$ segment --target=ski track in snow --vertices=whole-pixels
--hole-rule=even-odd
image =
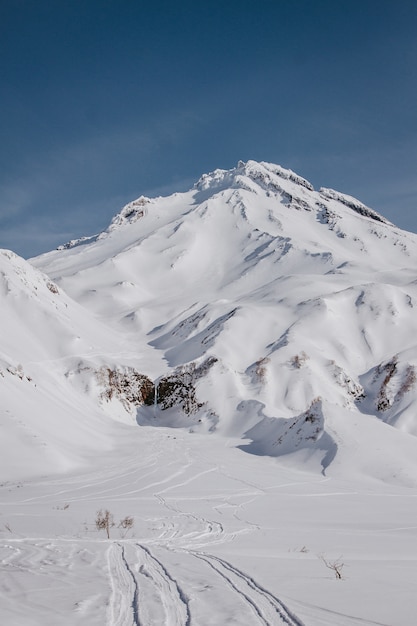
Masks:
[[[267,626],[274,626],[280,623],[289,626],[305,626],[280,600],[258,584],[250,577],[223,559],[198,550],[207,546],[232,541],[239,532],[249,532],[254,529],[247,522],[247,527],[234,532],[227,532],[220,522],[209,520],[195,514],[182,511],[175,500],[169,502],[161,495],[189,483],[212,470],[196,473],[193,477],[181,482],[175,483],[153,494],[163,507],[167,509],[172,520],[181,520],[177,523],[172,522],[164,527],[160,536],[150,543],[176,553],[184,553],[192,556],[207,564],[221,581],[220,588],[231,590],[233,595],[237,594],[239,600],[257,623]],[[127,598],[121,609],[117,608],[120,591],[114,591],[111,612],[113,619],[118,610],[131,621],[115,622],[118,626],[147,626],[153,623],[163,623],[169,626],[191,626],[192,622],[188,600],[162,563],[151,554],[150,549],[141,544],[136,544],[136,576],[131,557],[129,566],[124,549],[120,544],[113,544],[113,555],[117,549],[119,565],[123,560],[124,570],[117,568],[117,576],[112,579],[112,589],[122,589],[126,579],[129,581]],[[155,609],[155,605],[147,606],[145,600],[141,598],[140,589],[151,583],[152,590],[158,594],[165,612],[164,621],[152,622],[152,613]],[[245,484],[251,489],[250,496],[254,498],[253,485]],[[173,475],[178,479],[182,472]],[[142,597],[149,598],[149,592]],[[222,615],[218,615],[221,624]],[[237,508],[241,506],[228,504]],[[235,512],[234,517],[240,521]]]
[[[156,623],[167,626],[193,626],[188,597],[168,571],[164,564],[152,554],[149,548],[139,544],[128,544],[112,543],[107,552],[108,566],[112,590],[108,613],[108,626],[151,626]],[[221,580],[221,587],[227,589],[238,596],[238,600],[246,607],[245,613],[249,612],[252,618],[250,624],[257,623],[264,626],[275,626],[282,624],[289,626],[304,626],[303,622],[299,619],[286,607],[284,603],[261,586],[253,579],[223,559],[209,554],[183,550],[187,553],[207,564]],[[216,613],[216,606],[211,609]],[[219,614],[219,624],[222,618]]]
[[[222,543],[233,538],[236,533],[232,534],[226,533],[221,523],[214,521],[210,521],[192,514],[183,512],[172,504],[168,504],[167,501],[156,493],[156,497],[164,507],[165,507],[177,517],[181,517],[191,521],[191,526],[192,530],[189,532],[182,532],[184,524],[171,525],[172,532],[170,536],[166,536],[166,530],[158,539],[159,545],[164,537],[164,543],[169,547],[177,550],[180,546],[184,549],[194,547],[192,548],[202,547],[214,543]]]
[[[76,625],[83,623],[104,624],[104,602],[107,597],[107,626],[200,626],[224,623],[223,607],[231,611],[231,624],[257,626],[307,626],[277,597],[232,563],[211,553],[210,547],[232,542],[238,534],[257,531],[257,525],[245,518],[245,505],[258,497],[264,497],[266,489],[216,468],[220,475],[238,483],[245,489],[232,492],[225,487],[206,499],[210,510],[203,509],[204,501],[193,488],[186,498],[179,489],[213,472],[199,466],[191,478],[188,473],[193,461],[186,450],[180,470],[174,461],[166,463],[167,474],[156,478],[153,465],[144,473],[145,463],[135,469],[128,460],[124,468],[112,466],[100,475],[96,474],[81,488],[80,477],[64,479],[61,489],[53,489],[48,498],[54,503],[58,494],[70,496],[73,489],[84,502],[89,492],[94,501],[101,485],[109,485],[110,503],[120,500],[130,500],[131,494],[149,492],[146,496],[158,502],[164,513],[145,519],[149,529],[137,539],[132,538],[117,540],[61,538],[55,541],[49,538],[9,538],[1,562],[5,573],[14,572],[9,595],[18,592],[18,575],[30,575],[39,581],[39,589],[47,589],[51,577],[58,575],[57,583],[74,585],[73,578],[79,574],[84,578],[82,552],[89,552],[88,563],[104,564],[103,577],[91,591],[81,587],[72,616]],[[211,590],[210,614],[206,613],[205,597],[195,593],[188,571],[192,571],[200,586]],[[32,604],[46,618],[43,623],[48,626],[54,622],[46,604]],[[377,623],[356,618],[340,613],[343,623]],[[194,570],[183,569],[188,559],[196,565]],[[73,567],[73,577],[67,578],[66,569]],[[156,462],[153,450],[147,462]],[[50,487],[59,487],[57,480],[49,483]],[[281,487],[304,483],[282,483]],[[172,555],[178,555],[177,563],[173,562]],[[36,601],[29,598],[26,607]]]
[[[249,606],[253,613],[259,624],[266,626],[274,626],[278,624],[285,624],[288,626],[304,626],[304,623],[300,620],[285,606],[283,602],[255,582],[254,579],[244,573],[223,559],[215,556],[204,553],[200,553],[192,552],[195,557],[205,562],[223,579],[227,586],[237,593],[240,599]]]
[[[109,606],[109,615],[108,624],[112,626],[140,626],[138,614],[138,585],[135,577],[126,559],[125,552],[125,547],[118,544],[111,544],[107,553],[108,565],[112,591]]]
[[[126,461],[124,468],[112,464],[103,471],[84,476],[67,477],[64,481],[53,480],[46,483],[50,489],[47,494],[22,499],[20,504],[31,505],[45,501],[88,502],[102,501],[103,497],[110,498],[110,503],[128,501],[140,497],[155,499],[166,513],[146,520],[158,532],[152,537],[147,533],[136,539],[112,540],[107,548],[105,539],[97,540],[97,558],[105,561],[110,590],[107,609],[107,626],[204,626],[204,610],[197,622],[192,619],[192,607],[197,612],[202,610],[199,597],[192,593],[189,580],[179,585],[178,580],[182,580],[181,565],[171,574],[163,552],[199,560],[198,575],[202,581],[213,582],[213,606],[210,605],[211,617],[222,623],[222,602],[226,602],[227,607],[238,607],[237,624],[250,624],[302,626],[301,622],[273,595],[231,564],[206,552],[212,546],[232,542],[238,534],[254,532],[258,527],[242,515],[245,504],[266,493],[263,489],[247,481],[232,476],[219,467],[200,467],[190,475],[190,469],[196,465],[187,449],[179,467],[177,459],[166,461],[163,475],[157,473],[162,451],[151,450],[146,462]],[[53,542],[48,545],[45,539],[11,539],[14,553],[7,552],[7,559],[34,576],[43,573],[38,567],[39,562],[45,561],[54,570]],[[185,498],[186,506],[182,506],[182,497],[176,495],[216,471],[227,480],[239,483],[241,489],[234,493],[227,489],[215,492],[209,508],[207,517],[188,509],[195,496]],[[107,596],[101,583],[99,594],[78,598],[74,615],[84,619],[99,619],[98,598]],[[74,547],[62,548],[72,540],[62,538],[59,549],[65,554],[64,569],[70,564]],[[154,549],[160,552],[158,560],[153,553]],[[209,510],[220,517],[212,519]],[[38,541],[43,542],[41,547],[36,546]]]
[[[109,607],[108,626],[151,626],[156,623],[167,626],[190,626],[191,621],[187,598],[161,562],[152,555],[149,549],[137,544],[125,544],[113,543],[108,550],[107,555],[112,591]]]
[[[105,553],[101,551],[107,542],[97,541],[97,555],[105,560],[110,590],[110,594],[96,587],[96,593],[88,593],[74,604],[72,616],[74,621],[65,624],[101,623],[104,602],[107,597],[107,626],[201,626],[206,623],[223,624],[223,603],[237,611],[234,624],[270,626],[304,626],[303,622],[292,613],[281,600],[261,586],[251,577],[227,561],[211,554],[194,550],[168,548],[162,545],[158,546],[159,551],[167,550],[170,554],[185,555],[199,561],[201,565],[194,575],[211,588],[216,590],[210,605],[210,618],[207,623],[202,617],[192,618],[193,612],[201,611],[199,596],[194,593],[189,580],[179,583],[181,566],[179,571],[172,574],[163,556],[156,557],[150,547],[132,540],[110,541]],[[94,557],[91,541],[88,549],[82,549],[78,543],[61,541],[59,545],[42,540],[35,543],[24,539],[11,541],[3,550],[1,562],[3,571],[12,577],[6,588],[4,583],[1,595],[6,601],[11,592],[14,596],[17,591],[14,573],[20,572],[34,576],[40,581],[30,603],[45,619],[44,624],[51,624],[55,614],[49,608],[47,602],[51,576],[59,578],[59,588],[76,583],[67,580],[65,571],[73,566],[75,558],[81,564],[84,551],[91,562]],[[41,590],[46,594],[43,602],[39,603],[37,596]]]
[[[93,563],[101,574],[91,589],[81,583],[73,594],[72,622],[64,622],[70,626],[82,624],[117,626],[207,626],[226,623],[237,626],[304,626],[304,622],[274,594],[228,560],[213,555],[211,548],[229,544],[242,534],[255,532],[260,529],[247,513],[246,506],[269,492],[307,483],[302,481],[260,486],[257,479],[238,476],[217,464],[207,467],[208,461],[200,455],[197,460],[186,446],[180,458],[169,459],[168,451],[177,453],[177,443],[167,437],[164,446],[149,446],[146,457],[139,461],[136,456],[125,459],[123,466],[113,464],[92,473],[39,482],[40,486],[49,488],[48,493],[28,498],[22,493],[20,505],[66,502],[107,502],[110,509],[115,502],[131,502],[139,497],[154,504],[149,504],[152,515],[143,519],[137,537],[115,540],[63,537],[55,541],[49,538],[9,538],[2,562],[5,573],[15,572],[8,594],[19,594],[20,578],[30,575],[41,591],[52,583],[60,594],[65,584],[73,586],[77,576],[86,581]],[[53,615],[44,599],[38,605],[34,593],[25,602],[41,615],[45,626],[52,626]],[[200,481],[212,480],[213,488],[204,496],[199,492]],[[340,623],[372,623],[340,613]],[[338,489],[319,494],[303,493],[303,497],[344,495]],[[310,610],[306,605],[303,615],[314,614],[317,607]],[[90,554],[86,562],[80,555],[83,551]],[[329,481],[321,478],[317,482],[322,484]],[[320,608],[320,620],[325,610]],[[164,471],[160,471],[162,458]],[[73,574],[66,574],[71,567]]]

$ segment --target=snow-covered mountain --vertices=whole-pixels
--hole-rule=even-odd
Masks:
[[[416,539],[417,431],[417,235],[402,231],[356,199],[329,189],[314,190],[309,181],[276,165],[251,161],[204,175],[190,191],[152,199],[141,197],[124,207],[103,233],[73,241],[27,262],[8,251],[0,251],[0,472],[0,621],[10,626],[61,625],[155,626],[285,625],[295,626],[414,625],[417,560],[411,549]]]
[[[144,376],[158,383],[158,422],[243,438],[242,447],[250,452],[278,456],[296,452],[302,459],[313,455],[324,469],[338,456],[339,449],[352,444],[358,433],[345,425],[350,420],[370,429],[372,442],[386,434],[381,422],[395,426],[404,434],[417,435],[416,401],[417,331],[416,302],[417,236],[398,229],[380,215],[352,197],[327,189],[315,190],[307,180],[274,164],[250,161],[230,170],[218,170],[203,176],[190,191],[153,199],[142,197],[123,208],[104,233],[71,243],[30,261],[112,332],[123,336],[124,352]],[[154,409],[139,410],[139,422],[150,423]],[[366,449],[373,443],[358,437]],[[393,432],[386,435],[388,450]],[[411,442],[412,458],[416,441]]]

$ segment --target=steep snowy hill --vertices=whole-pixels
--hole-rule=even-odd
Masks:
[[[3,478],[23,478],[49,471],[61,471],[84,462],[87,456],[113,447],[114,421],[105,415],[107,411],[114,418],[130,423],[124,395],[118,392],[116,380],[128,380],[132,390],[138,379],[145,383],[144,377],[139,377],[137,369],[143,365],[140,355],[134,358],[119,333],[102,324],[86,310],[71,299],[47,277],[10,251],[0,251],[0,274],[2,339],[0,347],[0,370],[2,433],[0,444],[0,455],[4,463]],[[109,400],[120,400],[109,404]]]
[[[250,161],[229,171],[219,170],[203,176],[189,192],[153,199],[142,197],[123,208],[103,234],[74,242],[31,261],[84,307],[127,340],[133,355],[144,356],[142,374],[157,380],[158,424],[176,425],[248,439],[246,450],[278,457],[295,452],[303,459],[312,454],[324,469],[357,437],[356,429],[345,428],[349,416],[370,429],[372,439],[386,438],[380,421],[398,427],[410,446],[411,464],[417,440],[409,441],[406,434],[417,435],[416,400],[416,370],[417,236],[402,231],[352,197],[327,189],[314,190],[310,182],[276,165]],[[139,410],[139,423],[154,423],[151,409]],[[408,468],[407,452],[402,460]]]

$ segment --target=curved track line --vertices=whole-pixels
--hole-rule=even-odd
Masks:
[[[137,549],[141,551],[144,558],[144,562],[139,571],[151,579],[159,592],[166,616],[165,623],[166,626],[190,626],[191,622],[188,600],[177,583],[171,576],[162,563],[156,558],[152,554],[149,549],[141,545],[137,545]]]
[[[108,615],[108,626],[155,626],[156,623],[167,626],[191,626],[191,621],[188,600],[177,583],[172,577],[161,562],[153,556],[149,549],[139,544],[126,544],[112,543],[107,552],[108,566],[112,591],[109,604]]]
[[[258,584],[250,577],[243,572],[239,570],[226,561],[212,555],[190,552],[197,558],[206,562],[252,609],[258,619],[259,623],[265,626],[276,626],[278,618],[282,624],[289,626],[304,626],[303,622],[298,618],[286,607],[284,603]]]

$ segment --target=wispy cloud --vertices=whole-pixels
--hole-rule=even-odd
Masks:
[[[113,215],[125,204],[140,194],[153,195],[169,194],[175,190],[185,189],[187,182],[183,177],[175,177],[169,182],[156,178],[160,156],[166,148],[186,139],[200,123],[199,117],[187,111],[172,113],[156,119],[146,129],[140,126],[115,128],[90,135],[56,150],[52,150],[28,161],[23,175],[16,174],[14,178],[0,183],[0,246],[13,247],[19,254],[32,255],[75,237],[91,233],[106,227]]]

